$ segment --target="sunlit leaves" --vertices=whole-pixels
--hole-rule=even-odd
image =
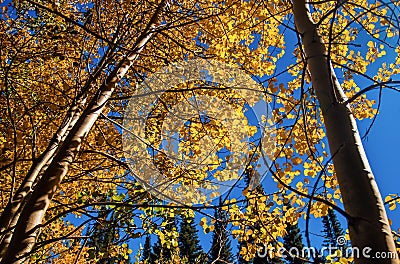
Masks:
[[[400,197],[396,194],[391,194],[387,196],[386,195],[385,201],[389,206],[389,210],[395,210],[397,206],[397,204],[400,204]]]
[[[322,115],[306,67],[306,61],[293,28],[290,1],[268,1],[264,3],[253,1],[184,1],[170,3],[155,34],[125,78],[120,82],[104,113],[84,140],[78,159],[72,163],[70,171],[62,183],[48,214],[47,220],[79,206],[73,214],[77,217],[93,216],[97,210],[113,210],[121,214],[120,224],[129,231],[137,225],[147,232],[157,235],[166,247],[177,247],[177,229],[166,229],[168,221],[177,215],[194,216],[194,211],[174,208],[160,208],[165,204],[156,200],[137,183],[124,164],[128,158],[122,148],[121,121],[127,103],[125,99],[134,94],[136,85],[163,66],[199,57],[208,58],[239,67],[263,82],[263,99],[272,105],[271,117],[266,114],[261,122],[276,128],[270,149],[263,149],[273,161],[265,172],[274,179],[276,191],[272,196],[246,189],[243,193],[246,203],[229,200],[223,209],[228,211],[233,236],[245,245],[239,250],[246,259],[254,258],[260,244],[272,244],[284,236],[286,223],[296,223],[300,217],[309,217],[303,212],[310,200],[306,196],[311,195],[340,205],[341,197],[333,166],[329,158]],[[127,1],[64,1],[50,2],[36,1],[40,4],[34,7],[25,1],[16,1],[9,6],[2,6],[0,66],[0,111],[1,121],[0,132],[1,202],[3,207],[34,161],[46,148],[52,135],[61,124],[68,108],[82,97],[91,97],[113,68],[132,48],[157,6],[157,1],[142,1],[135,3]],[[333,66],[346,96],[351,99],[350,107],[356,119],[373,118],[377,113],[377,100],[371,100],[367,94],[357,94],[364,88],[360,78],[366,78],[370,83],[388,82],[400,72],[400,50],[396,41],[399,33],[396,14],[380,1],[352,0],[348,1],[310,1],[311,12],[327,48],[326,56]],[[188,161],[186,169],[179,169],[161,152],[153,156],[157,169],[165,173],[168,180],[184,177],[183,184],[192,184],[207,179],[209,171],[216,171],[226,161],[217,155],[210,154],[203,160],[203,154],[212,152],[205,145],[231,151],[243,132],[251,137],[257,133],[256,127],[237,117],[231,130],[220,121],[234,114],[243,119],[243,102],[239,101],[234,105],[234,111],[220,111],[220,119],[212,118],[206,120],[191,116],[176,132],[183,140],[177,145],[181,160]],[[44,244],[31,258],[36,262],[57,256],[52,262],[85,263],[85,258],[96,260],[88,248],[81,246],[83,242],[64,239],[51,244]],[[159,100],[172,106],[187,99],[191,95],[213,97],[226,104],[237,95],[230,89],[191,90],[204,84],[189,81],[181,85],[167,88],[188,90],[165,93]],[[152,109],[153,116],[146,121],[147,130],[134,135],[158,147],[163,143],[158,136],[163,127],[174,126],[167,116],[169,109],[160,104]],[[83,225],[75,230],[73,225],[58,218],[44,227],[39,242],[68,235],[77,237],[83,233]],[[311,201],[310,214],[315,217],[325,216],[329,206],[321,201]],[[110,256],[121,255],[123,259],[131,253],[127,244],[113,245]],[[215,177],[222,181],[228,179],[240,180],[242,175],[215,172]],[[213,230],[213,222],[203,217],[199,223],[206,234]],[[395,210],[399,201],[398,196],[390,195],[385,199],[390,210]],[[188,164],[202,161],[206,165],[196,170]],[[132,208],[118,206],[125,203],[129,206],[143,204],[135,214]],[[139,145],[132,145],[130,151],[141,154]],[[192,197],[197,201],[205,202],[204,197]],[[141,232],[131,232],[132,237],[141,236]],[[340,259],[338,263],[347,263],[348,259]],[[237,164],[246,162],[235,157]],[[210,195],[214,198],[220,194],[215,192]]]

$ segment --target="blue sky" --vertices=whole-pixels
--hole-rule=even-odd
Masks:
[[[363,142],[369,161],[383,198],[388,194],[399,193],[399,179],[400,175],[399,171],[400,157],[399,159],[400,139],[399,135],[400,131],[400,94],[394,91],[388,90],[383,90],[382,101],[379,114],[374,124],[367,137]],[[365,133],[369,126],[371,120],[358,121],[359,130],[362,136]],[[400,219],[400,212],[398,211],[388,212],[388,213],[396,227],[399,228],[400,226],[398,219]],[[374,92],[376,97],[377,92]]]
[[[397,154],[400,147],[399,133],[400,129],[400,124],[398,116],[400,115],[400,94],[393,91],[384,89],[382,92],[382,100],[379,114],[376,119],[374,124],[367,137],[363,140],[363,144],[372,169],[381,192],[383,200],[387,194],[399,193],[398,174],[400,160]],[[321,236],[322,226],[321,219],[315,219],[311,216],[310,225],[310,237],[313,246],[320,247],[322,240]],[[297,41],[293,32],[286,32],[285,36],[287,43],[287,52],[281,60],[287,66],[287,60],[293,60],[292,50],[295,46]],[[211,234],[205,234],[200,228],[198,233],[203,249],[207,251],[212,243]],[[396,229],[400,227],[399,218],[400,220],[400,214],[399,210],[390,212],[386,206],[389,218],[393,221],[393,228]],[[361,137],[365,134],[372,121],[371,119],[365,119],[357,122]],[[378,59],[375,65],[381,65],[382,62],[393,62],[395,55],[394,50],[386,49],[388,55],[382,58]],[[265,188],[267,193],[276,188],[276,183],[271,179],[271,175],[267,175],[263,182]],[[361,45],[360,51],[365,53],[367,46],[362,44],[367,42],[368,36],[361,34],[355,43]],[[357,78],[356,82],[361,89],[369,86],[371,82],[361,78]],[[369,99],[378,99],[378,90],[366,93]],[[376,72],[376,66],[372,65],[368,69],[367,73],[371,78]],[[233,239],[232,244],[233,251],[237,253],[237,241]],[[346,223],[343,217],[337,214],[341,222],[344,229],[346,229]],[[304,233],[305,227],[305,223],[302,219],[299,223],[301,229]],[[285,82],[286,77],[278,79],[278,82]],[[393,79],[400,80],[399,76],[393,76]],[[198,224],[202,215],[196,218]],[[304,234],[303,232],[303,241],[305,244]],[[257,39],[252,45],[256,45]],[[153,237],[153,243],[157,238]],[[281,67],[278,72],[283,69]]]
[[[399,133],[400,129],[400,94],[392,90],[387,89],[383,89],[379,113],[374,124],[370,130],[367,137],[363,138],[363,144],[371,167],[375,177],[383,199],[389,194],[399,193],[399,168],[400,160],[398,155],[400,147]],[[322,229],[321,219],[315,219],[311,216],[310,225],[310,236],[313,246],[320,246],[322,240],[319,236]],[[376,72],[377,67],[384,62],[390,63],[394,61],[396,55],[393,49],[386,48],[387,54],[368,67],[367,75],[373,77]],[[282,61],[293,59],[291,52],[296,43],[293,32],[285,34],[287,48],[287,52],[281,60]],[[392,228],[396,229],[400,228],[400,210],[390,211],[386,205],[388,216],[393,222]],[[371,119],[365,119],[357,122],[358,128],[361,136],[365,135],[372,121]],[[363,54],[367,50],[367,45],[363,45],[371,38],[364,33],[361,33],[355,43],[360,45],[360,50]],[[206,237],[201,230],[199,232],[202,244],[205,249],[209,247],[211,242],[207,235]],[[356,78],[356,82],[361,89],[369,86],[371,82],[362,78]],[[268,186],[271,184],[277,185],[271,180],[271,175],[267,175],[263,182],[263,186],[266,187],[266,191],[271,190]],[[375,90],[367,93],[367,98],[378,100],[379,90]],[[345,230],[347,226],[345,219],[341,215],[337,214]],[[299,226],[304,233],[305,225],[304,221],[300,221]],[[392,76],[393,80],[400,81],[400,76]],[[232,248],[236,250],[236,242]],[[279,78],[278,82],[285,82]],[[305,241],[303,232],[303,241]],[[287,65],[287,61],[283,63]]]

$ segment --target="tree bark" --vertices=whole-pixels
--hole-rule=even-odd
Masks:
[[[396,249],[382,199],[377,185],[370,167],[358,132],[356,123],[348,104],[344,104],[346,98],[329,60],[325,46],[321,38],[318,34],[318,28],[313,22],[306,4],[305,0],[293,0],[293,10],[296,27],[303,43],[305,55],[313,86],[320,104],[326,129],[330,152],[335,153],[333,161],[345,209],[351,217],[348,221],[351,242],[353,247],[357,247],[360,251],[359,258],[355,253],[355,264],[362,264],[376,263],[383,264],[395,264],[399,263],[398,259],[384,258],[374,258],[375,254],[392,252],[396,253]],[[372,257],[363,256],[363,249]],[[369,252],[367,248],[372,248]]]
[[[11,240],[13,228],[17,222],[25,199],[31,191],[33,185],[37,180],[40,174],[51,161],[55,154],[60,144],[64,141],[66,136],[75,124],[79,118],[79,115],[85,103],[86,99],[82,98],[69,109],[64,120],[54,135],[46,149],[34,163],[10,201],[6,206],[0,217],[0,230],[1,234],[0,239],[0,259],[2,258]]]
[[[35,244],[37,235],[41,226],[43,218],[53,196],[57,190],[60,183],[68,171],[70,164],[72,163],[80,149],[82,141],[88,133],[105,106],[114,89],[116,84],[121,80],[137,58],[144,47],[153,35],[153,30],[160,14],[167,0],[162,0],[149,22],[146,28],[136,41],[133,50],[119,63],[101,86],[68,134],[57,153],[39,180],[21,212],[20,216],[12,233],[12,237],[8,247],[3,248],[5,253],[0,263],[3,264],[15,264],[24,263],[29,260],[29,254]]]
[[[80,92],[73,101],[64,118],[64,119],[53,136],[45,151],[35,160],[16,192],[12,195],[10,200],[4,209],[0,217],[0,261],[3,256],[12,236],[12,232],[13,228],[17,222],[22,208],[27,196],[31,193],[32,187],[37,181],[50,164],[60,146],[79,118],[81,113],[84,108],[86,102],[88,90],[92,85],[101,75],[111,57],[109,55],[115,51],[115,45],[109,48],[102,58],[93,74],[88,79]],[[28,1],[32,4],[58,15],[58,12],[42,6],[39,3]]]

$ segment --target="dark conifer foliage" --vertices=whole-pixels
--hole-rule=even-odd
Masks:
[[[308,258],[302,254],[304,246],[300,229],[298,223],[296,222],[295,224],[287,223],[286,232],[286,234],[283,239],[284,241],[284,247],[286,251],[285,253],[284,251],[285,258],[286,256],[285,261],[286,263],[295,264],[303,264],[308,263],[304,260]],[[285,202],[285,206],[286,205],[288,209],[291,208],[291,204],[289,202]]]
[[[231,245],[228,234],[227,229],[227,224],[228,216],[226,212],[220,207],[215,209],[214,215],[215,221],[215,228],[213,234],[213,239],[211,249],[211,254],[210,263],[221,264],[232,263],[234,259],[233,257]],[[220,199],[219,205],[222,206],[222,200]]]
[[[165,244],[162,244],[160,238],[158,237],[157,241],[153,246],[152,251],[153,251],[150,256],[151,262],[150,261],[151,264],[156,263],[167,263],[172,261],[174,255],[178,254],[180,252],[176,252],[177,248],[172,246],[168,246],[164,243]],[[167,232],[171,232],[177,229],[176,226],[176,221],[175,217],[170,217],[172,218],[167,219],[167,223],[165,227],[165,228]]]
[[[88,257],[91,259],[96,259],[96,263],[101,264],[109,264],[120,263],[124,264],[130,263],[129,255],[122,255],[118,254],[111,257],[109,253],[113,251],[113,246],[120,244],[119,239],[120,235],[118,229],[118,217],[116,213],[109,210],[101,210],[97,218],[95,223],[91,226],[87,232],[90,238],[87,243],[87,246],[90,248],[88,252],[90,256]]]
[[[146,237],[145,242],[143,250],[143,253],[141,259],[144,263],[152,263],[152,259],[151,244],[151,239],[149,235],[147,236]]]
[[[180,225],[179,240],[180,255],[182,259],[187,259],[188,263],[196,263],[197,261],[204,253],[201,247],[197,232],[196,226],[193,218],[183,218]]]

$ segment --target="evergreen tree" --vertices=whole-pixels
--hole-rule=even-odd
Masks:
[[[330,210],[329,208],[327,216],[323,216],[322,223],[323,221],[323,227],[324,239],[323,246],[327,247],[332,246],[330,247],[343,246],[337,244],[337,240],[339,237],[344,235],[344,233],[340,223],[337,218],[335,213],[331,208]]]
[[[182,218],[180,226],[179,239],[179,243],[180,255],[183,260],[183,258],[187,259],[188,263],[195,263],[204,253],[200,245],[200,242],[198,238],[197,231],[196,226],[195,228],[194,218]]]
[[[293,264],[300,264],[307,263],[301,259],[307,259],[307,256],[302,256],[304,245],[302,241],[302,236],[297,222],[294,224],[287,223],[286,231],[286,235],[283,237],[284,243],[284,248],[289,252],[285,252],[286,257],[285,261],[288,263]],[[289,202],[285,202],[284,204],[286,205],[287,209],[291,208],[291,206]],[[299,253],[299,256],[290,256],[289,253],[295,254]],[[289,251],[293,248],[298,249],[296,250]]]
[[[157,238],[157,242],[153,245],[152,250],[150,253],[150,263],[153,264],[155,263],[155,260],[160,259],[161,255],[161,243],[160,238]]]
[[[156,260],[161,260],[162,256],[163,247],[162,247],[160,238],[158,236],[157,241],[154,245],[153,245],[151,254],[150,255],[150,264],[155,264],[156,262]]]
[[[339,221],[338,220],[336,215],[334,211],[330,208],[329,207],[328,213],[329,219],[332,226],[332,229],[336,245],[339,246],[337,243],[337,240],[339,237],[344,235],[344,232]],[[341,244],[340,246],[342,246]]]
[[[322,246],[327,247],[332,246],[334,241],[333,231],[330,223],[329,216],[330,215],[324,215],[322,219],[323,227],[324,239],[322,245]]]
[[[217,264],[224,264],[233,262],[233,258],[231,246],[227,232],[226,227],[227,229],[227,212],[221,209],[222,201],[220,197],[220,204],[219,202],[220,207],[216,208],[214,213],[214,217],[216,221],[215,228],[213,233],[213,237],[211,249],[211,257],[210,262]]]
[[[288,263],[297,264],[301,264],[305,263],[304,261],[295,257],[299,257],[303,258],[306,256],[301,256],[301,253],[304,247],[304,245],[302,241],[302,235],[301,235],[299,227],[298,228],[298,223],[292,225],[288,223],[286,229],[287,233],[284,237],[284,248],[289,251],[292,247],[297,249],[297,251],[292,250],[291,253],[299,252],[300,255],[291,257],[288,253],[286,253],[287,257]]]
[[[95,223],[89,228],[88,233],[90,238],[87,243],[87,246],[90,248],[88,252],[91,259],[96,259],[96,263],[101,264],[128,263],[130,262],[129,257],[127,259],[125,255],[118,255],[111,257],[108,255],[113,251],[113,247],[120,244],[119,240],[118,221],[118,217],[116,213],[108,209],[103,208],[100,211]]]
[[[170,234],[165,237],[166,243],[162,244],[160,239],[159,236],[157,241],[153,247],[153,253],[150,254],[151,262],[153,264],[157,263],[158,264],[173,263],[177,262],[177,256],[179,256],[179,247],[174,246],[171,240]],[[174,218],[168,218],[170,219],[166,219],[167,223],[165,226],[165,231],[164,231],[166,234],[174,232],[176,232],[177,228],[176,227],[176,219]]]
[[[152,259],[151,244],[151,239],[149,235],[147,236],[146,237],[145,242],[143,250],[143,253],[141,259],[145,264],[152,263]]]
[[[251,189],[252,191],[256,185],[256,189],[259,189],[263,194],[263,189],[261,185],[258,185],[255,176],[254,178],[255,172],[255,170],[251,167],[253,166],[247,166],[244,172],[243,173],[243,179],[247,188]],[[252,264],[254,260],[249,261],[245,260],[240,253],[241,248],[246,246],[248,242],[249,241],[243,241],[239,243],[238,248],[238,263],[241,264]],[[248,201],[246,201],[246,208],[248,205]],[[251,161],[249,165],[252,164]]]
[[[335,213],[330,207],[328,210],[328,214],[324,216],[322,220],[323,226],[324,240],[322,246],[326,248],[331,249],[329,248],[341,247],[343,251],[346,251],[346,245],[340,245],[336,242],[339,237],[344,235],[344,233],[340,223],[337,218]],[[325,256],[320,256],[322,257],[317,260],[321,263],[325,260]],[[324,254],[328,254],[328,250],[325,250]]]

